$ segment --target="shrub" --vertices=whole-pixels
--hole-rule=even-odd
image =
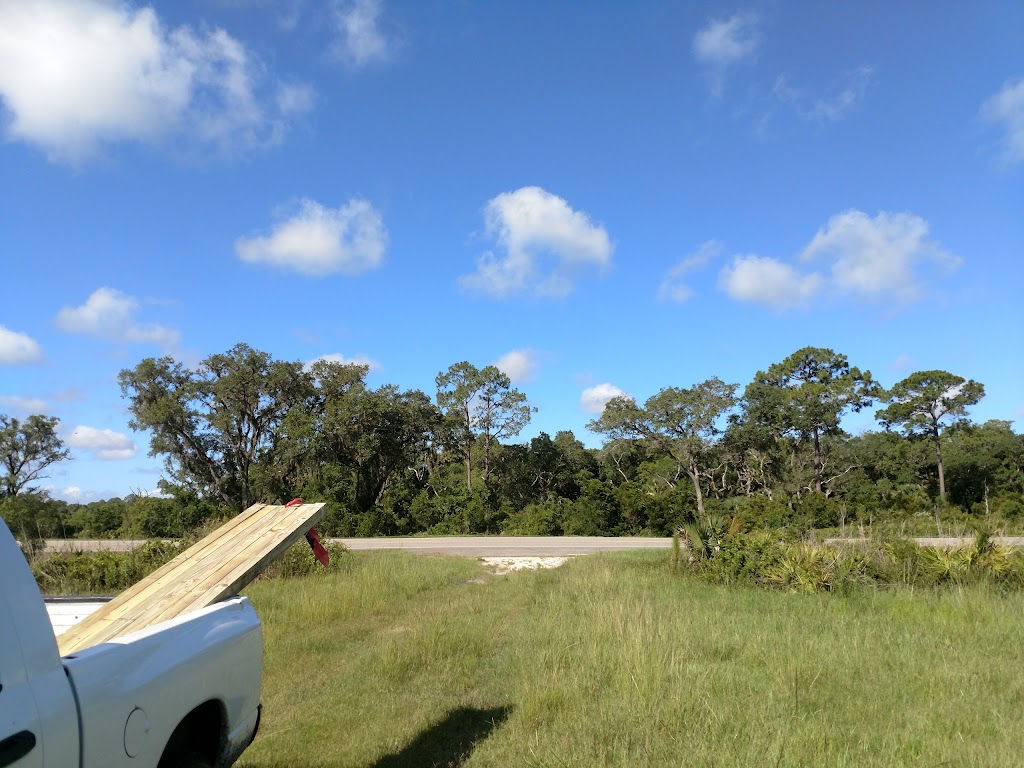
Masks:
[[[512,512],[505,520],[502,526],[502,533],[509,535],[534,536],[555,535],[561,535],[563,508],[561,504],[555,501],[549,501],[536,504],[532,504],[516,512]]]
[[[844,592],[864,587],[881,588],[900,587],[929,588],[970,583],[988,583],[1011,589],[1024,589],[1024,551],[995,545],[986,531],[979,532],[971,544],[949,549],[922,547],[912,541],[896,537],[870,542],[863,546],[834,548],[807,542],[787,542],[779,531],[730,532],[715,541],[703,538],[697,525],[683,526],[681,537],[684,542],[700,542],[696,548],[691,543],[688,571],[715,583],[745,583],[778,589],[809,592],[838,591]],[[672,562],[686,566],[687,551],[684,547],[681,554],[674,552]]]

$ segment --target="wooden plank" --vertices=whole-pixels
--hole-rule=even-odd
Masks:
[[[286,537],[294,524],[292,517],[276,514],[273,520],[262,520],[265,527],[258,537],[249,536],[239,547],[219,547],[219,558],[216,553],[205,556],[200,565],[183,581],[176,581],[167,586],[160,601],[152,601],[144,612],[126,617],[120,635],[208,605],[235,594],[294,542]],[[223,581],[225,574],[235,574],[228,582]],[[308,531],[309,524],[301,532]]]
[[[217,547],[223,544],[230,545],[233,538],[242,534],[253,526],[260,526],[264,517],[275,509],[263,504],[255,504],[217,529],[192,547],[116,597],[108,605],[107,610],[78,625],[57,639],[59,646],[77,644],[80,635],[82,639],[99,635],[100,627],[115,627],[124,623],[123,616],[129,616],[135,612],[141,612],[149,601],[160,594],[167,584],[173,584],[186,577],[190,571],[200,567],[204,557],[217,551]]]
[[[237,593],[319,521],[323,514],[323,503],[287,506],[255,504],[136,584],[57,638],[61,654],[66,655],[113,638],[148,627],[190,611],[213,604]]]

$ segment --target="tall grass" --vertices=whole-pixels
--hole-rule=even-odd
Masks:
[[[265,718],[260,736],[240,762],[248,768],[296,766],[788,766],[1019,765],[1024,736],[1022,664],[1024,612],[1018,599],[983,585],[912,591],[794,594],[706,583],[674,574],[664,554],[640,553],[580,558],[556,571],[491,576],[472,560],[416,557],[400,553],[359,553],[346,556],[343,570],[316,579],[269,579],[248,590],[263,619],[266,639]]]

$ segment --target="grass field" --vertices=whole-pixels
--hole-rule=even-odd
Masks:
[[[385,553],[345,554],[339,571],[309,578],[261,580],[247,590],[263,619],[266,642],[263,725],[259,737],[238,764],[247,768],[463,766],[1016,766],[1024,765],[1024,611],[1019,595],[1004,596],[984,587],[942,592],[860,592],[852,596],[784,594],[739,587],[717,587],[669,573],[664,552],[581,557],[557,570],[492,576],[474,560]]]

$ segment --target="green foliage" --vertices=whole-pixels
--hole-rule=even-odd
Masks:
[[[738,583],[797,592],[848,592],[863,588],[936,588],[948,585],[988,584],[1003,588],[1024,589],[1024,551],[995,545],[986,531],[978,532],[972,544],[954,548],[922,547],[911,541],[897,537],[869,541],[865,545],[834,547],[803,541],[788,541],[777,532],[764,530],[747,533],[728,533],[716,539],[694,524],[683,526],[682,541],[690,543],[690,570],[715,583]]]
[[[653,445],[658,452],[671,456],[677,467],[673,475],[686,473],[692,481],[699,515],[705,514],[705,504],[702,484],[710,448],[720,432],[718,422],[737,402],[735,395],[738,384],[728,384],[715,377],[687,389],[668,387],[649,398],[641,409],[630,396],[622,395],[613,398],[606,404],[601,416],[587,425],[593,431],[606,434],[613,440],[643,439]]]
[[[316,558],[307,542],[303,540],[296,543],[275,560],[261,573],[258,579],[318,577],[345,570],[347,566],[347,560],[350,556],[347,548],[340,544],[326,541],[321,544],[329,554],[329,564],[326,569]]]
[[[447,371],[438,373],[436,379],[438,408],[445,414],[447,447],[462,458],[465,464],[467,490],[472,490],[472,447],[477,438],[483,444],[484,483],[489,481],[493,443],[518,435],[529,422],[536,408],[529,405],[525,395],[512,387],[510,378],[494,365],[480,369],[465,361],[451,365]]]
[[[769,529],[782,528],[789,525],[792,517],[792,510],[784,502],[762,496],[751,496],[734,499],[732,506],[735,515],[742,521],[745,528],[750,529]]]
[[[43,594],[73,594],[78,595],[115,594],[126,589],[176,556],[180,550],[176,542],[150,541],[131,552],[57,553],[38,560],[33,565],[33,572]]]
[[[940,431],[942,420],[948,417],[965,418],[968,406],[975,404],[984,396],[984,387],[980,383],[939,370],[917,372],[897,383],[885,396],[890,406],[877,412],[876,416],[887,428],[895,424],[900,424],[907,435],[925,435],[932,438],[936,455],[940,499],[945,502],[946,492]]]
[[[621,512],[615,494],[608,485],[598,480],[591,479],[584,483],[579,498],[567,506],[563,517],[562,528],[565,535],[581,536],[618,535],[621,529]]]
[[[0,498],[16,496],[26,490],[29,483],[45,478],[44,471],[53,464],[68,459],[71,454],[57,434],[58,418],[32,414],[23,422],[4,414],[0,414]]]
[[[938,371],[916,373],[891,389],[884,423],[905,425],[904,432],[868,432],[851,438],[840,429],[842,415],[864,408],[883,392],[878,384],[831,349],[805,347],[756,375],[738,404],[735,385],[713,378],[689,387],[666,386],[640,406],[629,397],[613,398],[590,426],[609,438],[601,450],[587,449],[571,432],[543,433],[524,443],[502,443],[518,435],[535,411],[499,369],[458,362],[437,375],[437,406],[421,391],[366,387],[366,367],[319,361],[309,366],[280,360],[241,344],[190,369],[170,359],[148,359],[120,375],[135,427],[153,430],[152,453],[165,457],[168,477],[161,485],[176,501],[117,499],[91,505],[71,505],[61,519],[65,533],[92,536],[176,536],[227,508],[236,511],[245,499],[284,503],[296,496],[327,503],[324,533],[346,536],[407,535],[423,532],[478,533],[509,531],[671,535],[684,521],[719,515],[738,519],[747,530],[778,529],[790,537],[855,525],[907,533],[957,532],[982,515],[991,526],[1019,531],[1024,523],[1024,439],[1005,421],[972,426],[961,419],[965,407],[983,392],[981,385]],[[922,430],[924,416],[958,420],[942,429],[937,447]],[[929,387],[940,393],[921,406]],[[948,503],[940,503],[948,477]],[[473,467],[483,468],[474,484]]]
[[[565,510],[563,503],[556,501],[545,501],[526,506],[521,510],[513,512],[507,517],[502,525],[502,533],[507,535],[528,536],[553,536],[562,535],[563,531],[562,524]]]
[[[814,490],[822,491],[824,459],[821,443],[822,437],[840,434],[840,418],[846,410],[859,411],[877,398],[881,391],[868,372],[849,365],[845,356],[830,349],[807,347],[797,351],[781,362],[774,364],[765,372],[758,372],[745,391],[746,417],[754,427],[773,435],[789,435],[801,440],[811,440],[814,451]]]
[[[60,538],[69,532],[67,506],[65,502],[50,499],[47,494],[38,492],[24,492],[17,495],[4,498],[0,496],[0,517],[4,520],[14,536],[29,552],[34,552],[45,538]]]

